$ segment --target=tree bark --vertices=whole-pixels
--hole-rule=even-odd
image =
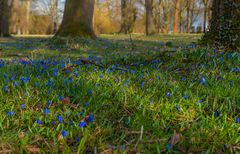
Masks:
[[[191,21],[190,16],[190,11],[191,1],[189,0],[187,0],[187,16],[186,14],[187,21],[186,19],[187,23],[186,25],[187,29],[187,33],[191,32],[190,31],[191,26],[190,23],[191,22],[190,19]]]
[[[14,34],[17,34],[17,32],[19,24],[18,22],[19,18],[19,4],[18,2],[20,1],[16,0],[12,0],[11,2],[10,17],[10,32]]]
[[[121,0],[121,28],[119,32],[122,33],[123,33],[127,34],[132,32],[134,27],[135,22],[137,17],[137,9],[135,8],[133,3],[132,0]]]
[[[69,36],[74,37],[78,36],[83,37],[88,37],[95,38],[95,36],[93,28],[93,21],[94,7],[95,1],[93,0],[66,0],[65,7],[65,9],[62,23],[57,33],[56,32],[56,36],[65,36],[63,37]]]
[[[208,0],[203,0],[204,10],[204,15],[203,24],[203,28],[204,34],[206,32],[207,24],[207,19],[208,5]]]
[[[178,28],[179,20],[180,6],[180,0],[175,0],[175,7],[174,22],[173,31],[174,33],[178,33]]]
[[[156,33],[156,31],[153,18],[153,0],[145,0],[146,16],[146,20],[145,31],[146,35],[151,35],[155,33]]]
[[[240,47],[240,8],[239,3],[240,5],[240,0],[214,0],[212,5],[212,9],[213,9],[209,32],[205,33],[204,37],[203,37],[202,41],[206,43],[210,46],[216,48],[224,49],[235,50]]]
[[[9,11],[8,0],[0,0],[0,37],[10,36],[9,31]]]

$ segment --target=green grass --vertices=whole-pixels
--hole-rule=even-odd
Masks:
[[[202,35],[166,35],[146,37],[136,34],[130,37],[125,35],[103,35],[96,40],[80,39],[53,39],[49,40],[47,36],[29,37],[16,37],[6,40],[0,39],[0,53],[3,60],[0,63],[0,101],[1,105],[0,114],[0,153],[28,153],[41,152],[50,153],[54,152],[77,153],[109,152],[132,153],[159,153],[163,152],[176,153],[238,153],[240,138],[240,125],[239,121],[240,113],[240,77],[240,54],[236,52],[229,52],[223,53],[198,47],[194,48],[192,43],[197,41]],[[86,121],[86,127],[81,128],[78,123]],[[79,59],[88,59],[89,64],[83,64]]]

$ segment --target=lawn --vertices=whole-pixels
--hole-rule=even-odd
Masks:
[[[147,37],[139,34],[133,35],[102,35],[96,40],[78,38],[70,39],[51,38],[47,36],[15,36],[9,39],[0,39],[0,102],[1,106],[0,113],[0,153],[77,153],[145,153],[236,153],[240,151],[240,52],[225,52],[199,47],[196,43],[201,35],[186,34],[176,35],[163,35]]]

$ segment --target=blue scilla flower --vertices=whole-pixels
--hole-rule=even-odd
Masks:
[[[14,87],[17,87],[18,85],[17,81],[16,83],[15,81],[13,84]]]
[[[64,137],[65,138],[68,134],[69,133],[65,130],[64,129],[61,133],[63,138]]]
[[[23,77],[19,79],[24,83],[26,83],[30,81],[30,77]]]
[[[76,76],[74,77],[78,77],[79,76],[77,72],[72,73]]]
[[[230,87],[234,86],[233,85],[232,79],[229,83]]]
[[[214,118],[216,118],[220,115],[219,110],[216,110],[214,113]]]
[[[71,76],[69,79],[69,83],[72,83],[73,79]]]
[[[186,101],[187,97],[186,92],[185,94],[184,92],[183,97]]]
[[[237,117],[236,119],[236,123],[240,123],[240,117]]]
[[[202,79],[201,77],[200,84],[205,85],[206,85],[206,81],[207,82],[205,78],[203,77]]]
[[[76,143],[80,142],[80,138],[78,137],[76,137],[75,140],[75,142],[78,142]]]
[[[13,116],[15,113],[12,111],[8,111],[7,114],[9,117]]]
[[[20,104],[20,106],[22,109],[26,108],[26,105],[24,104]]]
[[[79,123],[79,127],[82,128],[86,127],[87,124],[86,121],[82,121]]]
[[[222,63],[224,62],[224,58],[220,58],[219,60],[221,64]]]
[[[166,92],[168,93],[164,96],[166,97],[170,97],[172,95],[171,92]]]
[[[38,118],[36,122],[38,125],[42,124],[42,121],[39,119]]]
[[[86,107],[89,106],[89,102],[85,102],[85,105]]]
[[[141,88],[143,88],[145,84],[145,82],[143,82],[140,84]]]
[[[176,104],[175,109],[179,111],[180,109],[181,108],[177,105]]]
[[[89,95],[93,95],[91,94],[93,93],[91,89],[89,89],[88,92]]]
[[[234,72],[237,73],[239,73],[240,71],[240,69],[238,68],[234,68]]]
[[[67,78],[64,78],[64,84],[65,86],[68,82]]]
[[[58,96],[58,99],[62,101],[64,98],[64,96],[60,95],[62,96]]]
[[[4,92],[7,92],[8,90],[7,86],[5,84],[3,87]]]
[[[53,81],[49,79],[47,85],[50,87],[54,86],[53,85]]]
[[[59,123],[63,123],[63,118],[60,114],[58,117],[58,121]]]
[[[58,74],[58,69],[55,69],[53,73],[53,76],[57,76]]]
[[[94,120],[94,115],[91,114],[88,118],[87,117],[88,122],[93,122]]]
[[[52,101],[50,99],[47,104],[49,105],[47,106],[51,106],[52,105]]]
[[[45,114],[48,115],[50,114],[50,110],[47,108],[45,108],[44,111]]]

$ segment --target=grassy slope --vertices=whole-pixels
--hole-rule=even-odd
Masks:
[[[131,40],[128,35],[104,35],[96,41],[83,39],[63,40],[56,39],[49,41],[42,37],[16,37],[10,40],[1,40],[0,47],[0,54],[5,61],[0,63],[0,102],[2,106],[0,113],[0,152],[13,151],[27,152],[42,151],[48,152],[52,151],[79,152],[91,152],[96,148],[98,152],[107,151],[119,151],[151,153],[171,151],[176,152],[196,153],[205,152],[230,152],[236,150],[240,143],[238,118],[240,111],[240,88],[239,67],[240,57],[239,53],[217,53],[203,49],[192,48],[191,42],[196,42],[200,35],[166,35],[147,37],[140,35],[133,35]],[[79,64],[78,57],[85,57],[94,62],[103,64],[104,68],[89,64]],[[78,65],[64,72],[63,67],[76,63]],[[78,127],[81,121],[87,121],[87,126],[83,128]],[[89,115],[93,115],[95,120],[89,119]],[[63,137],[64,130],[67,131],[67,136]],[[70,102],[62,99],[70,97]],[[63,122],[58,118],[60,114],[63,118]],[[158,55],[167,51],[172,51],[166,54]],[[49,114],[46,114],[47,109],[51,110]],[[30,62],[28,57],[35,60]],[[39,119],[41,124],[35,123]]]

